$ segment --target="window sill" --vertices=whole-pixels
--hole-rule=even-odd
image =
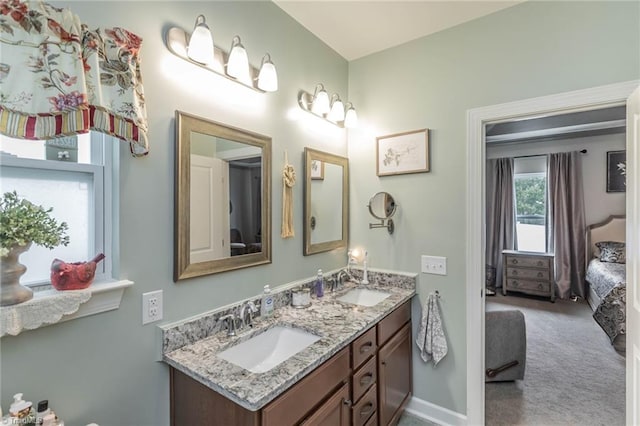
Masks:
[[[44,290],[35,292],[33,299],[16,305],[0,307],[0,337],[7,335],[17,335],[23,331],[35,329],[49,325],[79,318],[119,308],[125,288],[132,286],[134,282],[127,280],[97,282],[84,290],[68,291]]]

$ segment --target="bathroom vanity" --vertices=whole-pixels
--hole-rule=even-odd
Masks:
[[[415,277],[412,286],[371,285],[366,288],[387,293],[388,297],[372,306],[363,306],[341,302],[337,299],[351,288],[314,300],[308,309],[280,308],[272,318],[256,321],[256,330],[230,338],[220,332],[164,354],[164,359],[170,366],[171,404],[171,425],[199,424],[283,426],[296,424],[315,425],[383,425],[396,424],[412,393],[411,348],[411,299],[415,293]],[[320,336],[319,340],[267,371],[253,372],[220,358],[217,354],[255,335],[278,326],[292,326]]]

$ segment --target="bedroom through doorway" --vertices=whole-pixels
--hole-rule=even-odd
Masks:
[[[610,313],[620,306],[609,290],[598,289],[599,299],[609,298],[604,308],[594,296],[593,286],[584,283],[586,268],[594,249],[584,230],[625,214],[626,202],[624,190],[611,189],[611,181],[621,170],[609,158],[625,153],[625,105],[618,104],[596,109],[559,112],[485,124],[486,188],[486,292],[485,307],[487,312],[498,311],[522,312],[526,328],[526,347],[504,359],[492,352],[503,350],[493,336],[502,331],[491,330],[492,341],[487,341],[487,361],[501,363],[484,367],[503,370],[485,384],[485,424],[625,424],[625,369],[624,346],[615,348],[611,343],[624,326],[624,311],[616,324],[605,324],[612,319],[602,312]],[[514,327],[491,320],[486,327]],[[554,264],[565,265],[569,262],[571,270],[560,271]],[[609,234],[614,241],[620,241],[620,235]],[[516,361],[521,365],[506,366]],[[624,224],[621,238],[624,242]]]

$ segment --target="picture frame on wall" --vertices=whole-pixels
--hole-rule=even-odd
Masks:
[[[376,168],[377,176],[384,176],[417,173],[425,173],[430,171],[429,146],[428,128],[418,130],[395,134],[377,137],[376,140]]]
[[[320,160],[313,160],[312,159],[311,164],[310,176],[312,180],[323,180],[324,178],[324,162]]]
[[[626,153],[625,149],[620,151],[607,151],[607,175],[606,192],[626,192]]]

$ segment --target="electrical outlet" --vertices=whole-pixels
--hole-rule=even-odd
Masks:
[[[430,256],[423,255],[421,258],[421,271],[424,273],[442,275],[447,275],[446,257]]]
[[[143,325],[153,322],[158,321],[163,319],[163,290],[153,291],[154,292],[143,293],[142,298],[142,321]]]

